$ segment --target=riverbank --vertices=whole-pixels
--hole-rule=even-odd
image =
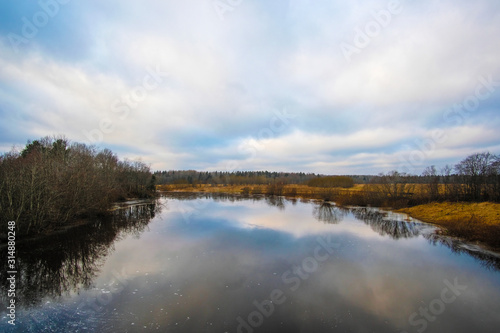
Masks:
[[[405,213],[416,219],[442,227],[441,232],[450,236],[458,237],[467,241],[477,243],[496,251],[500,251],[500,204],[487,202],[479,203],[447,202],[440,203],[436,202],[403,208],[395,206],[387,207],[377,202],[373,202],[372,205],[390,209],[401,213]],[[338,205],[366,205],[371,197],[366,195],[367,191],[363,184],[346,189],[337,188],[333,189],[317,188],[304,185],[285,185],[275,194],[302,199],[315,199],[335,201]],[[156,187],[160,191],[241,194],[270,194],[268,185],[221,185],[217,186],[207,185],[192,186],[188,185],[161,185]]]
[[[428,223],[434,224],[444,228],[442,232],[452,236],[462,238],[470,242],[476,242],[481,243],[497,251],[500,251],[500,204],[488,202],[476,203],[450,202],[437,203],[431,203],[397,210],[397,212],[406,213],[412,217]]]
[[[89,225],[100,221],[104,219],[109,219],[115,211],[149,203],[153,203],[155,199],[128,198],[124,201],[114,202],[108,210],[102,213],[85,217],[81,217],[72,219],[63,224],[53,225],[48,229],[42,230],[41,232],[32,234],[17,234],[18,236],[16,242],[18,244],[22,242],[30,242],[42,239],[46,237],[53,236],[60,234],[63,234],[71,230],[85,225]],[[0,232],[0,250],[7,246],[7,233]]]

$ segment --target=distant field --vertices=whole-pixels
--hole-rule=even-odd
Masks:
[[[229,193],[244,193],[246,188],[250,190],[250,192],[255,191],[263,193],[266,193],[268,185],[214,185],[206,184],[196,185],[194,186],[181,184],[183,185],[157,185],[157,189],[161,191],[172,191],[195,192],[211,192],[218,193],[222,192]],[[292,185],[284,185],[284,194],[292,192],[295,188],[298,196],[307,196],[315,193],[319,193],[325,190],[324,188],[311,187],[307,185]],[[362,191],[365,185],[361,184],[356,184],[354,187],[346,189],[339,188],[336,190],[345,191]]]
[[[182,184],[174,184],[170,185],[157,185],[157,189],[161,191],[178,191],[201,192],[219,192],[242,193],[244,192],[243,188],[250,188],[250,190],[259,189],[263,191],[267,188],[267,185],[222,185],[200,184],[196,185]],[[298,194],[303,195],[307,195],[313,193],[318,193],[325,189],[323,188],[315,187],[311,187],[307,185],[299,185],[293,184],[284,186],[285,190],[296,189]],[[335,190],[353,192],[351,191],[373,190],[372,185],[364,184],[356,184],[350,188],[335,188]],[[427,184],[408,184],[409,186],[413,186],[414,192],[417,195],[426,191]],[[440,184],[439,189],[440,193],[444,192],[444,185]]]

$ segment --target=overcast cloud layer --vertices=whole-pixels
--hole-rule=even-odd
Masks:
[[[155,169],[249,170],[299,171],[333,174],[373,174],[394,169],[420,173],[424,166],[454,164],[471,153],[485,151],[500,153],[500,2],[496,0],[392,1],[280,0],[98,1],[41,0],[41,1],[0,1],[0,152],[46,135],[61,134],[73,140],[110,148],[122,158],[141,158]]]

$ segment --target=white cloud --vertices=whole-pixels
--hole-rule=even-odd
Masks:
[[[0,135],[0,145],[22,144],[28,139],[59,133],[78,141],[86,141],[83,131],[99,129],[99,122],[107,117],[116,128],[103,136],[105,146],[119,147],[120,153],[128,157],[142,156],[156,168],[226,169],[228,162],[239,161],[240,168],[324,172],[335,169],[339,172],[373,173],[392,169],[400,163],[399,156],[411,152],[417,139],[424,140],[434,128],[444,128],[449,138],[424,161],[429,164],[451,160],[474,149],[497,149],[500,139],[491,116],[498,107],[498,90],[462,123],[455,126],[443,121],[443,111],[474,93],[480,75],[500,80],[500,44],[494,42],[500,29],[500,8],[495,0],[404,3],[404,10],[348,63],[340,50],[340,43],[353,41],[356,26],[362,28],[373,19],[371,12],[387,8],[388,1],[353,2],[292,0],[287,3],[245,2],[221,21],[210,2],[199,0],[195,4],[171,1],[138,3],[130,1],[106,3],[81,3],[65,7],[66,13],[77,10],[80,21],[68,23],[60,17],[52,22],[60,30],[80,28],[87,41],[77,58],[63,53],[67,41],[56,34],[48,43],[49,28],[33,40],[22,54],[15,54],[6,43],[5,34],[0,34],[0,102],[2,121],[27,137],[20,141],[10,134]],[[114,101],[141,84],[149,68],[158,68],[170,75],[123,119],[112,110]],[[287,108],[297,115],[292,124],[272,138],[259,138],[260,131],[268,126],[274,110]],[[242,149],[250,137],[259,148]],[[61,51],[48,46],[61,45]]]
[[[478,24],[479,17],[485,7],[457,6],[447,2],[441,5],[434,5],[427,11],[414,11],[406,4],[403,13],[393,18],[391,23],[372,39],[370,44],[352,57],[352,61],[348,62],[343,56],[339,46],[341,42],[355,43],[343,36],[330,36],[329,31],[338,31],[338,21],[321,21],[323,34],[334,39],[316,39],[318,43],[312,44],[306,40],[302,42],[305,46],[297,49],[287,60],[286,69],[294,83],[307,89],[318,98],[328,102],[334,106],[348,107],[360,103],[381,108],[393,105],[427,102],[446,104],[459,100],[474,89],[478,76],[492,74],[496,77],[500,77],[500,69],[495,59],[500,52],[500,44],[488,42],[495,40],[500,22],[492,19]],[[374,19],[367,15],[364,20],[344,22],[339,30],[344,31],[346,26],[351,26],[353,31],[350,37],[354,38],[354,28],[361,27]]]

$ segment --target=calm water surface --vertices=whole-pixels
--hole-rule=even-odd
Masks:
[[[155,204],[138,204],[118,210],[112,219],[77,228],[42,241],[18,242],[18,260],[16,326],[7,325],[6,309],[8,285],[2,271],[0,332],[271,332],[500,332],[500,262],[497,257],[455,240],[435,236],[433,227],[400,215],[371,208],[342,209],[326,203],[291,201],[282,198],[170,195]],[[2,266],[7,261],[2,248]]]

